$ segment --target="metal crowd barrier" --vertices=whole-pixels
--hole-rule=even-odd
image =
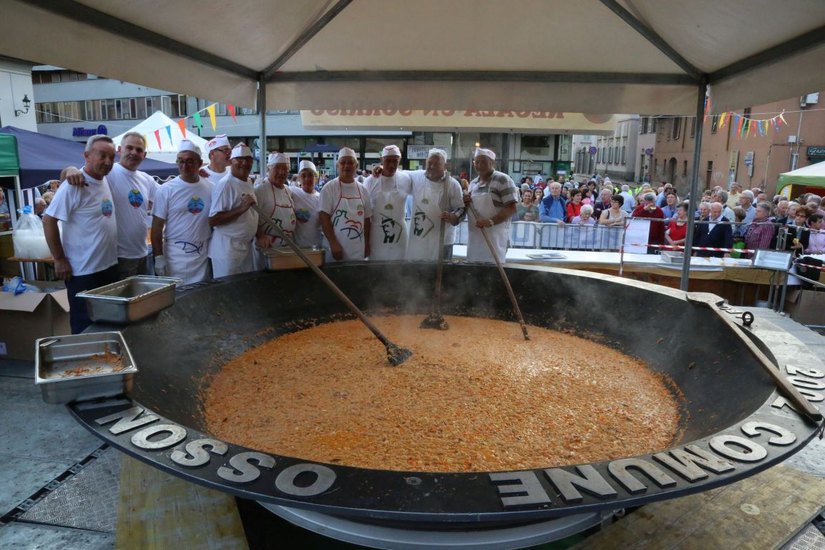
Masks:
[[[622,236],[625,230],[624,226],[577,225],[570,224],[560,225],[552,223],[522,222],[511,222],[510,233],[510,248],[550,249],[598,251],[618,251],[622,243]],[[456,228],[456,244],[466,245],[468,238],[468,220],[463,220]]]

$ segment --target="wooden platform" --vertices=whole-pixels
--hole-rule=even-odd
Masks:
[[[731,485],[689,496],[646,505],[573,548],[584,550],[647,549],[713,550],[718,549],[745,549],[764,550],[778,548],[787,542],[825,508],[825,479],[809,475],[785,466],[777,466],[762,473]]]
[[[120,494],[115,543],[115,549],[176,550],[191,548],[215,550],[246,550],[248,546],[234,497],[221,492],[207,489],[148,466],[123,454],[120,484]]]

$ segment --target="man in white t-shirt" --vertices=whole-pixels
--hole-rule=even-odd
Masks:
[[[293,189],[288,184],[290,162],[288,156],[279,152],[271,152],[267,158],[267,177],[255,185],[254,191],[259,207],[269,218],[287,237],[293,238],[297,223],[292,196]],[[286,244],[260,219],[256,240],[259,250],[263,251],[273,247],[283,246]]]
[[[258,225],[258,213],[250,207],[257,203],[252,185],[248,178],[253,164],[252,151],[246,144],[241,143],[232,148],[230,173],[223,177],[213,188],[209,222],[213,229],[212,237],[209,245],[209,257],[212,262],[213,276],[217,278],[253,271],[253,241]]]
[[[156,193],[153,208],[153,221],[151,231],[151,239],[155,265],[155,273],[162,276],[166,275],[181,278],[186,285],[209,279],[208,245],[212,234],[209,219],[213,183],[208,179],[200,177],[199,172],[202,165],[200,149],[189,140],[181,140],[176,160],[180,175],[160,186]]]
[[[117,228],[112,194],[106,179],[114,164],[115,148],[110,137],[103,135],[89,137],[84,154],[86,162],[82,170],[86,184],[81,186],[60,185],[43,217],[44,232],[54,261],[54,269],[57,277],[65,281],[70,304],[70,321],[73,334],[79,333],[91,324],[84,300],[76,298],[77,293],[99,287],[117,281]],[[62,230],[58,225],[58,221],[62,221]]]
[[[371,221],[370,260],[405,260],[408,237],[408,229],[405,217],[405,207],[406,201],[412,190],[412,182],[409,174],[399,169],[401,157],[400,149],[394,145],[388,145],[382,149],[380,174],[370,175],[365,182],[370,198],[373,216]]]
[[[370,255],[370,225],[371,207],[367,189],[355,180],[358,156],[351,148],[345,147],[340,150],[337,165],[339,175],[323,187],[320,193],[321,204],[319,216],[322,230],[327,243],[327,251],[326,261],[361,261]]]
[[[232,149],[226,134],[220,134],[208,141],[206,145],[206,150],[209,160],[209,164],[201,169],[201,175],[210,179],[214,185],[230,172],[227,169],[230,163],[230,158]]]
[[[295,235],[295,242],[302,247],[321,247],[322,237],[319,218],[320,202],[320,194],[315,188],[318,172],[314,163],[308,160],[300,160],[298,168],[299,187],[290,188],[290,192],[292,196],[296,220]]]

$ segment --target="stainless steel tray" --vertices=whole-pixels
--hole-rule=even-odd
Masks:
[[[175,285],[181,281],[177,278],[146,276],[140,275],[127,278],[111,284],[88,291],[78,293],[77,296],[85,299],[91,320],[95,322],[107,322],[124,324],[137,321],[160,311],[174,304],[175,298]]]
[[[115,396],[128,392],[132,388],[133,376],[137,369],[129,349],[121,333],[114,331],[42,338],[35,341],[35,382],[40,386],[43,400],[48,403],[59,404]]]

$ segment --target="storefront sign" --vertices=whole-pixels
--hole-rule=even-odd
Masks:
[[[825,157],[825,146],[807,146],[807,155],[809,158],[818,157]]]
[[[106,126],[102,124],[95,128],[74,127],[72,133],[72,137],[90,137],[94,135],[107,135],[108,131]]]
[[[443,148],[432,145],[407,145],[407,159],[413,159],[426,160],[429,152],[432,148],[438,148],[446,152],[447,158],[451,159],[451,151],[447,148]]]
[[[536,111],[455,110],[349,109],[320,110],[301,111],[302,124],[305,128],[324,129],[367,127],[379,130],[407,130],[421,128],[457,131],[476,129],[511,131],[542,130],[552,133],[564,131],[591,134],[612,134],[621,115],[601,115]]]

